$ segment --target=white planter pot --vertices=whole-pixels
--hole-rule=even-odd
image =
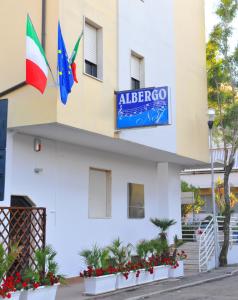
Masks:
[[[120,273],[117,274],[116,285],[116,289],[126,288],[128,287],[135,286],[137,283],[136,278],[137,280],[136,276],[136,272],[131,271],[128,275],[128,279],[126,279],[124,275]]]
[[[160,265],[162,266],[158,266],[154,267],[154,279],[155,281],[160,280],[167,279],[169,276],[169,268],[168,266]]]
[[[20,298],[20,296],[21,292],[19,291],[15,292],[12,292],[11,294],[11,298],[9,299],[14,300],[19,300]],[[0,299],[4,299],[1,297],[0,295]],[[5,299],[7,299],[6,297]]]
[[[57,289],[59,285],[60,284],[55,284],[52,286],[42,286],[34,290],[32,289],[25,291],[21,292],[20,299],[21,300],[41,300],[45,299],[50,300],[55,300],[56,296]]]
[[[173,278],[182,277],[184,276],[184,263],[181,259],[181,261],[178,261],[179,266],[176,268],[175,269],[171,267],[169,269],[169,278]]]
[[[137,279],[137,283],[138,285],[148,283],[153,281],[154,280],[154,276],[153,272],[152,274],[144,269],[140,269],[139,271],[140,271],[139,277],[135,278]]]
[[[114,291],[116,288],[116,283],[117,275],[115,274],[111,274],[113,275],[108,275],[96,277],[86,278],[85,277],[84,282],[85,294],[92,295],[94,295],[104,293],[111,291]]]

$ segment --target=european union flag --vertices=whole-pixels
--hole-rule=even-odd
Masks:
[[[74,81],[72,72],[70,64],[69,64],[67,52],[65,46],[65,45],[61,31],[60,23],[58,23],[58,68],[59,80],[60,92],[61,100],[63,104],[66,104],[68,95],[71,91]]]

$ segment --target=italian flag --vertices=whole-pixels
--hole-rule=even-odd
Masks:
[[[43,94],[46,87],[48,74],[48,63],[43,49],[39,40],[36,32],[28,14],[27,18],[26,31],[26,82],[36,88]]]

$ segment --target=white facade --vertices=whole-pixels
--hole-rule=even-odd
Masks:
[[[144,71],[142,75],[144,83],[144,87],[149,87],[168,86],[170,89],[170,98],[171,102],[169,107],[170,115],[170,125],[151,128],[145,128],[124,130],[120,132],[120,138],[131,141],[159,149],[176,153],[176,110],[175,87],[175,49],[174,44],[175,40],[175,36],[173,20],[173,11],[174,9],[172,0],[141,1],[135,0],[130,1],[126,0],[119,0],[118,5],[119,22],[118,43],[118,63],[119,72],[118,83],[118,91],[131,89],[131,65],[130,61],[132,52],[133,52],[144,58]]]
[[[7,152],[5,206],[10,205],[11,195],[28,196],[39,207],[47,207],[47,243],[52,244],[58,253],[58,259],[62,274],[69,276],[77,276],[82,266],[79,251],[96,243],[100,246],[108,245],[112,240],[118,237],[125,243],[135,243],[142,239],[155,238],[159,232],[150,221],[151,217],[174,219],[177,223],[167,232],[170,244],[175,234],[181,237],[180,171],[186,166],[191,168],[198,164],[203,164],[207,155],[201,156],[192,149],[189,153],[185,151],[191,139],[181,139],[183,131],[178,129],[179,123],[176,114],[178,110],[176,95],[179,94],[181,103],[190,101],[191,94],[187,92],[181,96],[176,90],[176,53],[175,2],[171,0],[119,0],[118,5],[117,32],[110,27],[101,29],[99,41],[95,39],[95,30],[91,38],[92,44],[84,45],[86,58],[93,63],[97,62],[105,75],[94,78],[83,73],[79,85],[74,88],[66,107],[57,104],[56,118],[44,121],[38,121],[38,116],[48,112],[38,113],[36,93],[23,94],[19,101],[31,99],[36,101],[31,103],[33,114],[29,114],[34,122],[28,123],[22,122],[12,126],[8,133]],[[141,87],[157,87],[168,86],[170,91],[169,116],[170,125],[153,127],[122,130],[114,133],[114,122],[115,89],[119,91],[131,89],[131,54],[140,59],[138,70],[133,70],[135,77],[141,81]],[[89,168],[109,171],[111,175],[111,198],[110,217],[98,219],[89,218]],[[145,217],[140,219],[128,219],[128,183],[144,184]],[[84,19],[100,25],[106,15],[95,4],[95,12],[89,7]],[[197,63],[199,71],[193,87],[205,90],[205,65]],[[68,28],[68,40],[72,31],[69,20],[73,9],[70,5],[70,13],[62,9],[62,17],[65,12],[64,28]],[[114,56],[107,55],[110,51],[115,52],[111,39],[117,36],[118,63],[114,70]],[[42,140],[42,150],[36,153],[33,147],[36,136]],[[199,149],[206,154],[205,131],[203,132]],[[96,61],[95,52],[90,52],[92,48],[100,50],[101,60]],[[198,120],[186,118],[184,124],[196,125]],[[189,77],[189,69],[182,64],[178,67]],[[205,101],[205,97],[197,100],[197,115],[201,111],[200,100]],[[205,56],[202,46],[196,57]],[[196,28],[190,31],[196,31],[203,38],[203,32]],[[191,59],[194,75],[198,70]],[[183,147],[179,147],[178,139],[185,141]],[[113,80],[118,78],[117,87],[113,85]],[[198,24],[202,23],[202,17],[198,15]],[[17,109],[12,119],[20,115]],[[178,19],[184,14],[182,9]],[[10,95],[9,102],[15,97]],[[199,0],[199,7],[201,11],[202,7]],[[65,0],[65,8],[69,5]],[[111,64],[115,73],[111,72]],[[15,102],[20,103],[16,97]]]
[[[135,243],[142,239],[149,239],[157,236],[158,230],[148,220],[152,217],[162,218],[166,217],[176,219],[177,223],[168,234],[171,243],[175,234],[181,235],[180,222],[180,192],[179,167],[168,163],[157,164],[156,162],[149,161],[75,145],[42,138],[42,151],[36,153],[33,148],[35,137],[27,135],[9,133],[8,138],[8,151],[9,155],[7,173],[12,180],[8,180],[6,188],[6,199],[4,205],[9,205],[10,195],[28,195],[36,206],[47,208],[47,243],[52,244],[58,252],[58,260],[61,267],[60,271],[68,276],[77,276],[82,265],[78,252],[86,247],[90,247],[96,243],[103,246],[107,245],[114,239],[118,237],[125,242]],[[88,219],[89,167],[110,170],[112,175],[111,185],[112,189],[112,209],[111,218],[103,219]],[[127,183],[139,183],[144,184],[145,194],[145,219],[128,219],[127,212]],[[36,168],[40,169],[40,173],[35,173]]]

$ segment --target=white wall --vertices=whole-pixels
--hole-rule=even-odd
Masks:
[[[228,261],[228,265],[237,264],[238,262],[238,245],[233,245],[229,247],[228,254],[228,258],[227,256]]]
[[[181,175],[181,180],[188,182],[188,183],[201,188],[207,188],[211,187],[211,174],[189,174],[187,175]],[[238,187],[238,177],[237,172],[235,172],[230,174],[230,179],[229,181],[231,186]],[[214,175],[215,181],[217,180],[219,176],[223,179],[223,173],[215,173]]]
[[[33,151],[33,137],[20,134],[16,134],[12,144],[13,148],[10,172],[11,184],[8,194],[27,195],[39,206],[47,207],[47,242],[53,245],[58,252],[58,260],[60,264],[62,273],[72,276],[77,275],[80,269],[80,258],[77,253],[85,247],[90,247],[96,242],[100,245],[106,245],[119,236],[124,241],[134,243],[141,239],[155,237],[159,231],[149,221],[149,217],[167,217],[177,219],[178,223],[174,228],[178,232],[172,232],[180,234],[180,197],[178,168],[170,164],[161,165],[151,162],[77,146],[50,140],[42,140],[42,151],[38,153]],[[110,170],[112,174],[112,219],[88,219],[88,194],[89,166]],[[141,183],[145,185],[145,219],[131,220],[127,218],[127,182]],[[38,174],[34,173],[34,168],[43,168],[42,172]],[[8,205],[8,198],[4,204]],[[172,236],[170,232],[170,241]]]
[[[174,219],[177,223],[169,229],[168,234],[169,243],[173,243],[174,237],[176,233],[180,239],[182,235],[181,230],[181,189],[180,184],[181,186],[179,175],[180,170],[179,167],[168,163],[159,163],[157,166],[158,186],[159,192],[158,194],[161,207],[162,208],[159,213],[159,218],[165,218]]]
[[[136,0],[118,0],[119,26],[118,31],[119,37],[118,50],[119,60],[118,69],[119,67],[118,90],[127,90],[131,88],[130,71],[130,62],[131,50],[144,57],[145,73],[145,87],[162,86],[169,86],[171,91],[171,121],[172,125],[166,126],[124,130],[120,132],[120,138],[136,142],[160,149],[172,152],[176,152],[176,122],[175,83],[175,65],[173,15],[173,0],[148,0],[144,1]]]

